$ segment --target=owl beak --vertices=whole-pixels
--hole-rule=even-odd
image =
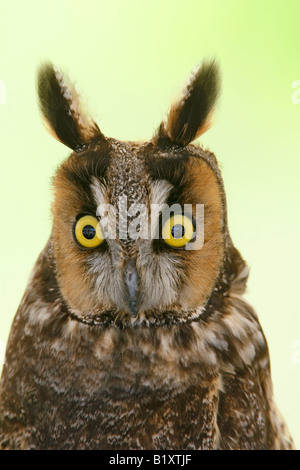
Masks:
[[[139,276],[136,267],[136,263],[134,259],[131,259],[127,264],[125,270],[125,282],[127,290],[128,299],[128,303],[132,317],[136,317],[138,310],[137,296],[139,280]]]

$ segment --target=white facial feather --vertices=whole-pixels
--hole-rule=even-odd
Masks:
[[[107,206],[106,228],[108,235],[107,241],[111,253],[93,253],[88,258],[88,273],[94,275],[94,286],[93,290],[98,299],[108,306],[113,304],[123,309],[126,305],[126,292],[124,288],[124,282],[120,268],[123,260],[123,254],[122,247],[118,240],[110,237],[111,233],[116,235],[115,230],[116,215],[109,203],[108,196],[104,185],[95,178],[93,178],[91,187],[95,202],[100,213],[100,206]],[[140,276],[140,289],[143,293],[142,298],[141,310],[147,310],[159,307],[171,305],[176,299],[178,294],[179,272],[179,263],[175,256],[170,253],[154,254],[151,240],[139,239],[135,241],[137,248],[137,265]],[[154,236],[159,218],[159,214],[164,205],[173,186],[165,180],[156,180],[150,186],[150,199],[144,202],[150,203],[151,213],[149,225],[151,236]]]

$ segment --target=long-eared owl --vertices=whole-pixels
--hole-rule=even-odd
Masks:
[[[125,142],[104,136],[95,122],[84,110],[76,90],[67,77],[49,63],[41,65],[37,83],[40,108],[44,123],[53,136],[71,149],[72,153],[58,168],[53,180],[54,200],[52,208],[53,224],[49,240],[37,260],[12,326],[8,342],[0,389],[0,448],[8,449],[293,449],[293,443],[284,422],[274,404],[267,343],[255,312],[243,298],[248,275],[247,265],[232,242],[228,228],[224,186],[215,155],[192,142],[209,128],[220,88],[220,74],[216,61],[204,61],[192,74],[180,97],[172,106],[150,141]]]

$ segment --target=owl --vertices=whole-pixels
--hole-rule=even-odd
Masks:
[[[53,136],[72,150],[70,156],[59,166],[53,179],[54,200],[52,207],[53,225],[49,240],[37,260],[12,325],[7,347],[0,389],[0,445],[2,449],[86,449],[137,450],[292,449],[293,441],[274,403],[267,343],[256,313],[243,297],[248,277],[248,266],[233,244],[228,228],[225,190],[215,155],[193,141],[209,129],[220,90],[220,72],[216,60],[205,60],[193,71],[183,91],[149,141],[121,141],[105,136],[84,108],[76,89],[67,76],[49,62],[39,68],[37,84],[40,108],[44,124]]]

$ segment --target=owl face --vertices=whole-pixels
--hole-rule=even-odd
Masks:
[[[213,62],[199,68],[185,90],[182,99],[172,107],[166,120],[149,142],[122,142],[103,136],[96,124],[83,112],[76,92],[61,74],[50,65],[41,68],[39,76],[39,93],[41,110],[48,129],[60,140],[74,150],[70,156],[58,169],[54,179],[53,230],[52,235],[58,285],[71,312],[81,318],[98,319],[106,313],[116,317],[123,317],[135,322],[153,316],[163,317],[164,313],[200,311],[214,287],[222,267],[224,248],[224,199],[220,178],[215,170],[216,162],[213,155],[188,143],[206,130],[217,92],[217,68]]]

